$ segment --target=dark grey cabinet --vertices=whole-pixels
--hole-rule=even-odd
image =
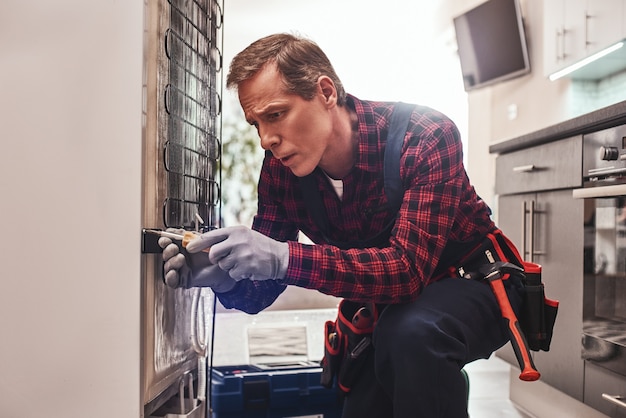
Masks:
[[[513,241],[521,252],[526,249],[525,259],[542,265],[542,274],[547,296],[560,302],[559,310],[550,351],[533,353],[533,359],[543,382],[555,387],[582,402],[583,392],[584,362],[581,357],[583,262],[583,202],[572,199],[571,189],[527,194],[500,196],[499,201],[499,226]],[[516,366],[517,362],[511,349],[507,347],[497,353]]]
[[[525,259],[542,265],[543,279],[548,297],[559,300],[560,305],[550,352],[532,353],[542,381],[579,400],[583,400],[584,363],[581,354],[583,271],[583,212],[584,201],[572,199],[572,189],[582,185],[582,137],[576,136],[567,139],[501,155],[496,160],[496,192],[498,196],[497,223],[507,236],[514,242]],[[517,361],[509,345],[497,352],[498,356],[517,366]]]

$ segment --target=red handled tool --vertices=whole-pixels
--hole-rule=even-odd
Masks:
[[[372,327],[374,322],[374,318],[371,311],[366,307],[361,307],[354,315],[351,322],[353,326],[359,329],[366,329]]]
[[[488,281],[501,310],[503,318],[507,319],[510,339],[521,370],[519,378],[525,381],[535,381],[540,378],[540,374],[537,370],[533,362],[527,342],[521,329],[517,318],[512,308],[504,287],[502,277],[507,274],[518,274],[523,273],[523,269],[511,263],[496,262],[490,265],[491,269],[484,277],[484,280]]]

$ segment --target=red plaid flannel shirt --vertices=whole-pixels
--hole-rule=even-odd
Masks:
[[[327,178],[317,169],[318,182],[330,223],[330,239],[342,242],[361,240],[374,236],[394,218],[395,222],[387,247],[343,250],[324,242],[324,238],[308,213],[303,201],[298,178],[267,152],[260,175],[258,210],[252,228],[277,240],[289,242],[290,258],[285,278],[278,281],[242,281],[230,292],[218,295],[223,305],[252,313],[257,312],[270,305],[287,285],[296,285],[352,300],[385,304],[409,302],[415,299],[449,261],[441,258],[445,250],[464,244],[474,245],[495,228],[488,206],[479,197],[470,183],[463,165],[461,140],[457,127],[448,117],[430,108],[419,106],[413,112],[402,150],[400,165],[405,193],[400,211],[391,211],[385,207],[387,201],[383,188],[383,159],[393,102],[363,101],[349,95],[348,104],[358,114],[360,142],[356,166],[344,180],[344,195],[341,201]],[[299,230],[317,245],[297,243]]]

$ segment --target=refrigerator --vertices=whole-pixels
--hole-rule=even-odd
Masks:
[[[144,22],[143,125],[142,231],[141,292],[141,388],[144,417],[197,417],[206,415],[206,360],[210,354],[209,341],[214,305],[214,296],[209,289],[171,289],[163,283],[163,262],[157,242],[158,236],[146,233],[147,229],[163,230],[171,227],[202,232],[220,226],[220,178],[222,66],[222,39],[223,3],[217,0],[146,0]]]

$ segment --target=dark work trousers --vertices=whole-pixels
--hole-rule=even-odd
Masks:
[[[460,371],[466,364],[477,359],[489,357],[494,351],[509,341],[508,330],[494,295],[487,283],[457,278],[444,278],[426,287],[415,302],[388,306],[381,315],[373,336],[374,352],[369,355],[370,363],[362,372],[359,380],[346,397],[343,412],[343,418],[467,418],[467,401],[465,380]],[[522,287],[519,280],[511,278],[504,282],[513,310],[518,314],[522,296]]]

